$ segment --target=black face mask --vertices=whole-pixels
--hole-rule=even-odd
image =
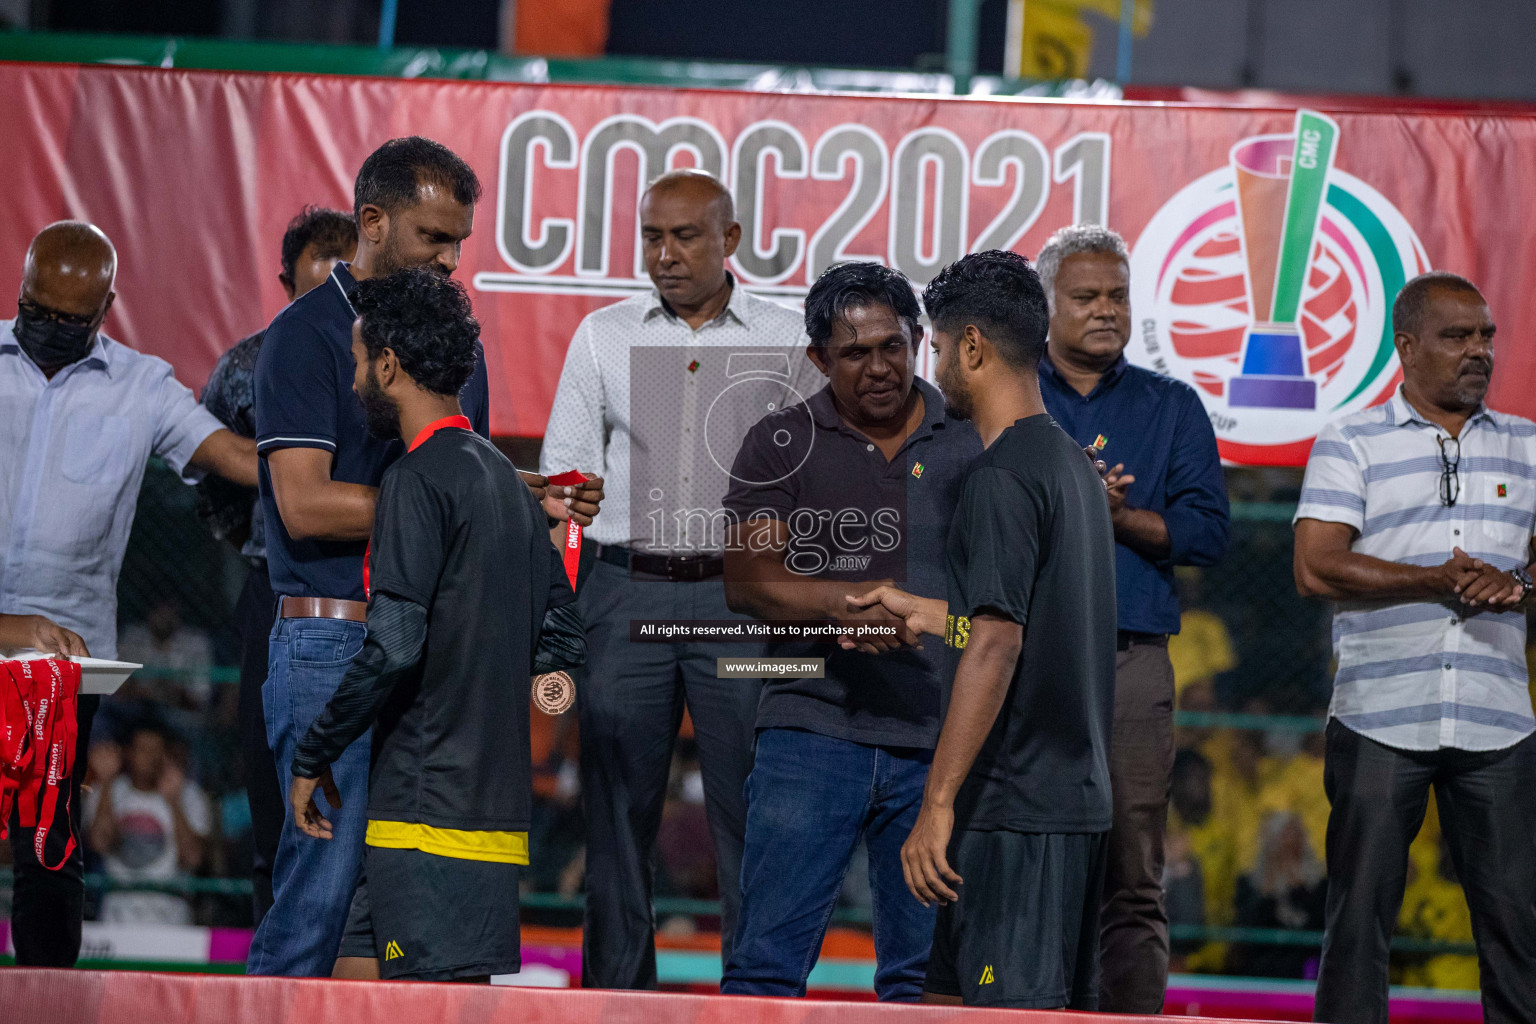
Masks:
[[[39,368],[48,371],[58,369],[83,359],[91,349],[96,333],[94,324],[71,324],[50,319],[20,307],[13,329],[20,346]]]

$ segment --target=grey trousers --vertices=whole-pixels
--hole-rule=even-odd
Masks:
[[[1136,641],[1117,655],[1115,703],[1110,762],[1114,822],[1109,840],[1100,936],[1100,1012],[1158,1014],[1164,1004],[1169,962],[1168,922],[1162,885],[1167,810],[1174,753],[1173,724],[1174,680],[1165,637]]]
[[[762,655],[762,644],[630,642],[630,619],[737,619],[726,605],[720,579],[688,584],[647,580],[599,560],[580,597],[588,631],[588,663],[577,686],[582,789],[587,841],[582,983],[587,988],[656,989],[651,859],[661,822],[674,746],[685,703],[693,723],[704,784],[706,809],[716,860],[722,907],[722,963],[728,960],[740,903],[741,863],[746,821],[745,782],[752,768],[754,729],[761,679],[716,679],[717,657]]]

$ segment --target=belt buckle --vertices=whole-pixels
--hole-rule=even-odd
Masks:
[[[668,580],[674,582],[698,582],[704,579],[704,569],[708,560],[707,556],[699,555],[675,556],[667,560],[666,567]]]

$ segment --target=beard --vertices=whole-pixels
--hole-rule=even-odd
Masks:
[[[951,360],[948,366],[940,366],[936,375],[936,381],[945,399],[946,413],[960,420],[970,420],[973,410],[972,398],[969,389],[960,372],[955,360]]]
[[[362,388],[357,393],[363,406],[368,432],[376,439],[387,441],[400,438],[401,432],[398,406],[385,394],[377,379],[374,369],[370,366]]]
[[[373,274],[378,277],[386,277],[400,270],[415,269],[423,266],[442,276],[449,276],[449,271],[433,257],[425,263],[410,261],[404,253],[395,229],[391,229],[374,255]]]

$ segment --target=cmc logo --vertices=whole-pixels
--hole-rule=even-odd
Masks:
[[[1228,166],[1206,175],[1182,189],[1155,214],[1134,245],[1132,257],[1132,310],[1137,322],[1127,354],[1130,360],[1193,384],[1209,411],[1223,459],[1242,464],[1297,465],[1304,463],[1316,433],[1328,419],[1384,401],[1402,378],[1391,336],[1390,307],[1403,283],[1431,267],[1422,245],[1401,213],[1369,185],[1334,167],[1339,127],[1321,113],[1299,111],[1292,133],[1249,137],[1233,145]]]

